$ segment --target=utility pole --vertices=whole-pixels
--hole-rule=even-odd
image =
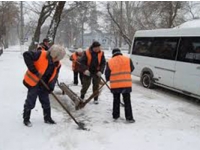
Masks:
[[[81,46],[83,49],[84,43],[84,21],[82,21],[81,30]]]
[[[23,1],[21,1],[20,4],[20,9],[21,11],[20,12],[21,16],[20,14],[21,19],[21,23],[20,32],[20,45],[24,45],[24,23],[23,10]]]
[[[121,29],[122,27],[122,23],[123,25],[122,20],[122,1],[120,1],[120,24],[119,22]],[[120,30],[119,32],[119,48],[123,47],[122,46],[122,34]]]
[[[121,0],[120,3],[120,26],[122,29],[122,23],[123,25],[122,20],[122,16],[123,18],[122,12],[123,14],[122,10],[123,4]],[[121,49],[122,43],[122,35],[120,30],[119,37],[119,46]]]
[[[86,18],[85,16],[87,11],[85,9],[83,13],[82,12],[81,25],[81,43],[82,49],[84,46],[84,25]]]

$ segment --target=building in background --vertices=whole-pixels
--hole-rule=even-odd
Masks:
[[[94,31],[89,31],[84,33],[83,38],[84,39],[82,48],[85,49],[89,47],[93,41],[97,41],[101,43],[102,48],[105,50],[110,50],[116,47],[119,47],[117,46],[118,44],[118,39],[113,35],[109,33],[105,33],[100,30],[92,30]],[[76,44],[75,47],[81,47],[82,43],[81,38],[82,40],[81,35],[78,39]],[[123,42],[121,50],[122,49],[126,50],[128,49],[128,45],[124,42]]]

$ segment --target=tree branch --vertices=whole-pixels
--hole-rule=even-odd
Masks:
[[[122,29],[118,23],[114,18],[110,11],[110,7],[108,3],[107,6],[108,13],[113,22],[116,24],[121,34],[121,35],[129,46],[131,46],[131,39],[124,33]]]

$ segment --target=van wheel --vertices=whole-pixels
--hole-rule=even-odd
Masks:
[[[153,86],[152,76],[151,78],[150,74],[145,73],[144,75],[143,73],[141,80],[142,84],[145,88],[149,88],[149,89],[153,88],[154,84]]]

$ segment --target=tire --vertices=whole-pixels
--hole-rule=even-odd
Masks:
[[[141,80],[142,85],[146,88],[150,88],[149,89],[153,88],[154,85],[153,82],[151,75],[147,73],[146,73],[142,75]]]

